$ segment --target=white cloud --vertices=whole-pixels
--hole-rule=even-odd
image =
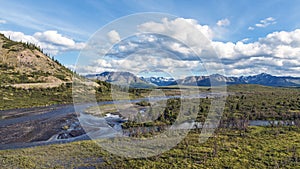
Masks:
[[[249,38],[245,38],[241,40],[241,42],[245,42],[244,43],[249,41],[251,39]]]
[[[110,31],[108,34],[107,33],[110,42],[114,44],[115,43],[119,42],[121,40],[120,37],[119,33],[115,30]]]
[[[251,74],[255,74],[265,72],[270,73],[276,75],[283,75],[300,76],[300,72],[298,68],[300,67],[300,40],[299,36],[300,32],[300,29],[296,29],[296,30],[289,32],[284,31],[271,33],[255,42],[251,43],[245,43],[241,41],[234,43],[229,42],[227,43],[217,42],[213,42],[216,50],[222,59],[227,59],[224,67],[227,74],[232,75]]]
[[[274,32],[269,34],[264,38],[260,38],[259,40],[260,44],[267,46],[272,49],[272,55],[276,57],[283,58],[291,58],[298,59],[300,55],[300,29],[296,29],[296,30],[289,32],[284,31],[278,32]]]
[[[295,76],[299,76],[299,71],[296,69],[300,67],[300,61],[291,60],[289,59],[275,58],[267,56],[262,56],[256,57],[252,57],[244,58],[240,60],[233,62],[230,64],[224,66],[227,75],[232,75],[236,76],[245,75],[252,75],[262,73],[270,73],[274,75]]]
[[[186,74],[184,75],[190,74],[194,70],[199,70],[201,65],[200,61],[189,61],[177,60],[170,58],[151,55],[151,54],[146,56],[138,54],[133,54],[126,58],[120,59],[113,59],[101,58],[94,61],[90,65],[86,66],[80,66],[76,68],[76,71],[82,74],[97,73],[108,71],[125,71],[132,72],[135,74],[139,74],[139,72],[143,72],[148,71],[150,72],[154,70],[159,71],[171,73],[178,78],[182,74]]]
[[[192,52],[190,48],[183,46],[181,45],[183,44],[176,43],[172,43],[169,47],[174,51],[176,51],[186,55],[193,53]]]
[[[253,26],[248,27],[248,30],[254,30],[256,26],[257,27],[260,28],[264,28],[270,25],[273,25],[277,23],[275,18],[271,17],[267,17],[269,18],[266,18],[262,20],[259,21],[259,23],[257,23]]]
[[[212,44],[215,50],[219,57],[224,58],[231,58],[235,57],[236,54],[234,49],[235,45],[234,43],[230,42],[225,43],[221,42],[212,42]]]
[[[246,69],[226,69],[226,75],[233,76],[247,75],[250,74],[257,74],[254,70],[249,68],[244,68]]]
[[[157,23],[151,22],[151,25],[144,24],[140,26],[141,30],[160,31],[159,33],[165,33],[170,34],[174,37],[178,37],[179,40],[182,39],[194,50],[201,49],[203,46],[203,40],[197,36],[197,32],[206,32],[205,36],[210,37],[211,43],[215,51],[221,59],[226,60],[224,68],[226,72],[234,75],[241,74],[252,74],[266,72],[276,74],[284,73],[288,75],[291,74],[300,76],[300,72],[295,72],[295,67],[300,67],[300,28],[290,32],[285,31],[275,32],[271,33],[264,37],[260,38],[256,41],[249,43],[246,42],[250,39],[244,39],[235,43],[231,42],[221,42],[212,40],[214,34],[210,28],[211,27],[199,25],[196,21],[180,18],[180,19],[169,21],[164,19],[162,23]],[[266,26],[277,23],[272,16],[261,21],[260,23]],[[179,46],[169,45],[174,50],[179,50],[184,53],[188,54],[187,50],[180,49]],[[207,52],[200,56],[204,62],[208,62],[206,57],[208,57]],[[150,25],[156,28],[151,29]],[[210,64],[204,63],[208,66]],[[214,67],[215,70],[218,67]]]
[[[6,24],[8,22],[6,20],[0,19],[0,24]]]
[[[281,44],[282,45],[291,45],[291,42],[296,41],[298,44],[300,41],[299,37],[294,37],[300,35],[300,31],[298,28],[297,30],[290,32],[283,31],[279,32],[275,32],[268,34],[265,38],[261,38],[260,41],[264,43],[277,45]]]
[[[157,33],[172,37],[187,44],[187,45],[195,50],[198,50],[200,54],[202,48],[208,47],[207,46],[208,42],[213,38],[213,32],[211,28],[207,25],[200,25],[196,20],[192,19],[177,18],[173,20],[168,20],[167,18],[163,18],[161,23],[155,22],[149,22],[139,25],[138,28],[141,32],[150,32]]]
[[[169,43],[167,48],[171,50],[181,52],[179,53],[185,54],[180,56],[180,59],[185,60],[195,61],[199,61],[199,56],[202,62],[207,63],[213,60],[215,62],[219,62],[211,44],[212,40],[214,36],[213,30],[207,25],[200,25],[197,21],[193,19],[177,18],[173,20],[169,20],[165,18],[158,22],[149,22],[139,25],[138,28],[141,32],[148,32],[162,34],[168,36],[177,40],[184,43],[187,46],[180,46]],[[188,71],[189,67],[187,64],[185,69]],[[201,65],[198,65],[200,70]],[[223,73],[221,71],[217,73]]]
[[[227,75],[242,75],[255,74],[265,72],[277,75],[295,75],[300,76],[299,68],[300,66],[300,29],[288,32],[287,31],[273,32],[253,42],[249,42],[249,39],[245,39],[235,42],[222,42],[213,40],[215,34],[209,26],[198,24],[196,20],[190,19],[178,18],[173,20],[164,19],[160,22],[147,22],[138,26],[139,31],[143,33],[146,32],[156,33],[172,37],[186,44],[187,46],[167,40],[161,41],[164,38],[157,36],[145,36],[141,38],[135,38],[136,41],[131,42],[121,42],[116,52],[123,52],[129,56],[121,57],[117,59],[112,59],[104,61],[98,61],[92,65],[94,69],[86,66],[86,70],[100,71],[111,70],[126,70],[134,73],[142,71],[161,70],[167,72],[187,73],[182,70],[200,70],[200,64],[199,59],[190,57],[184,57],[177,59],[163,55],[163,52],[155,51],[147,51],[147,49],[154,46],[149,43],[156,43],[161,46],[166,50],[177,51],[188,56],[196,50],[206,68],[210,69],[210,71],[214,71],[222,73],[222,64],[218,63],[217,59],[221,59],[224,65],[224,69]],[[268,18],[260,22],[263,24],[275,22],[274,18]],[[214,52],[218,54],[219,58],[212,56]],[[206,47],[210,45],[214,48]],[[145,50],[141,53],[136,52]]]
[[[123,45],[119,45],[119,49],[122,53],[123,52],[130,50],[133,50],[138,47],[138,44],[133,43],[129,42],[128,43]]]
[[[249,29],[247,30],[254,30],[255,28],[251,26],[247,28]]]
[[[229,21],[226,17],[225,19],[222,19],[218,21],[217,22],[216,24],[221,27],[222,26],[226,26],[230,25],[230,19]]]
[[[99,66],[107,68],[111,68],[112,66],[112,64],[106,60],[104,59],[99,59],[97,60],[96,60],[94,64],[97,66]]]
[[[145,32],[149,31],[159,33],[165,32],[167,31],[166,24],[167,20],[166,18],[164,19],[163,20],[164,23],[159,23],[150,21],[150,22],[143,23],[143,24],[138,26],[139,29],[143,31],[147,31]]]
[[[36,44],[38,43],[37,38],[36,40],[33,36],[27,35],[25,35],[25,34],[21,32],[7,31],[0,31],[3,34],[7,37],[8,37],[12,40],[16,41],[29,42]]]
[[[229,42],[226,43],[213,41],[212,43],[216,51],[221,58],[232,59],[237,59],[246,57],[257,56],[268,56],[276,58],[292,58],[296,59],[300,54],[300,29],[296,29],[296,30],[289,32],[284,31],[271,33],[255,42],[250,43],[246,43],[242,40],[235,43]]]
[[[64,46],[68,47],[71,47],[75,45],[75,41],[69,38],[63,36],[56,31],[52,31],[53,30],[49,31],[41,32],[37,32],[32,36],[40,42],[50,43],[51,44]]]
[[[257,27],[266,27],[272,24],[276,24],[276,22],[274,18],[273,17],[269,17],[267,18],[266,18],[262,20],[259,21],[261,22],[254,25]]]
[[[34,33],[36,34],[30,35],[25,35],[25,34],[21,32],[7,31],[0,31],[2,33],[7,37],[9,37],[13,40],[16,41],[29,42],[37,45],[41,47],[46,53],[50,53],[51,55],[55,55],[59,53],[59,52],[76,50],[80,50],[84,48],[85,44],[81,42],[76,42],[72,39],[64,36],[55,31],[49,30],[51,31],[39,32]]]

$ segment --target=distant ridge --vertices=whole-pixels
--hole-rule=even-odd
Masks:
[[[195,84],[199,86],[210,86],[210,81],[227,83],[225,84],[229,85],[238,84],[255,84],[268,86],[287,87],[300,87],[300,78],[298,77],[284,76],[274,76],[266,73],[262,73],[257,75],[251,76],[230,77],[227,77],[222,75],[216,74],[208,76],[199,76],[189,77],[179,80],[179,84],[186,85],[191,85]]]
[[[131,87],[141,88],[145,88],[154,87],[154,86],[143,79],[140,78],[129,72],[109,72],[108,71],[98,74],[91,74],[84,76],[87,78],[92,79],[96,79],[102,81],[108,82],[119,85],[128,85]]]
[[[213,80],[215,85],[221,84],[233,85],[236,84],[255,84],[267,86],[288,87],[300,87],[300,77],[284,76],[274,76],[266,73],[262,73],[257,75],[250,76],[230,77],[218,74],[214,74],[209,76],[189,76],[182,79],[177,79],[161,77],[148,77],[146,78],[142,77],[138,77],[131,73],[127,72],[104,72],[100,74],[91,74],[86,76],[87,78],[98,79],[104,81],[111,82],[134,83],[153,84],[157,86],[166,86],[175,85],[180,84],[178,85],[199,86],[210,86]]]

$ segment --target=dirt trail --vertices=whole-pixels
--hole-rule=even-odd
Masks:
[[[17,88],[22,88],[26,89],[33,88],[51,88],[58,87],[62,84],[70,83],[72,82],[54,82],[50,83],[28,83],[14,84],[10,85]]]
[[[18,88],[28,89],[33,88],[51,88],[58,87],[63,84],[72,84],[72,81],[68,81],[66,82],[59,80],[60,81],[52,82],[35,83],[28,83],[12,84],[8,85],[11,86]],[[88,86],[98,87],[100,85],[94,82],[81,82],[84,84]]]

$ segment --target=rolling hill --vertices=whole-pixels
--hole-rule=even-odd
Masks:
[[[0,34],[0,85],[9,85],[35,83],[43,83],[47,84],[52,83],[59,84],[73,80],[72,79],[72,72],[57,61],[44,54],[40,48],[33,44],[18,42],[13,41],[6,37],[2,34]]]

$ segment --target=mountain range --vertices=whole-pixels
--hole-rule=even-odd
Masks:
[[[268,86],[287,87],[300,87],[300,77],[282,76],[274,76],[266,73],[262,73],[257,75],[250,76],[230,77],[218,74],[214,74],[209,76],[190,76],[180,79],[169,78],[163,77],[138,77],[131,73],[127,72],[104,72],[100,74],[91,74],[86,76],[87,78],[96,79],[104,81],[122,84],[142,84],[145,86],[149,85],[162,86],[180,85],[195,86],[210,86],[212,81],[214,82],[214,85],[221,85],[226,83],[227,85],[240,84],[255,84]]]

